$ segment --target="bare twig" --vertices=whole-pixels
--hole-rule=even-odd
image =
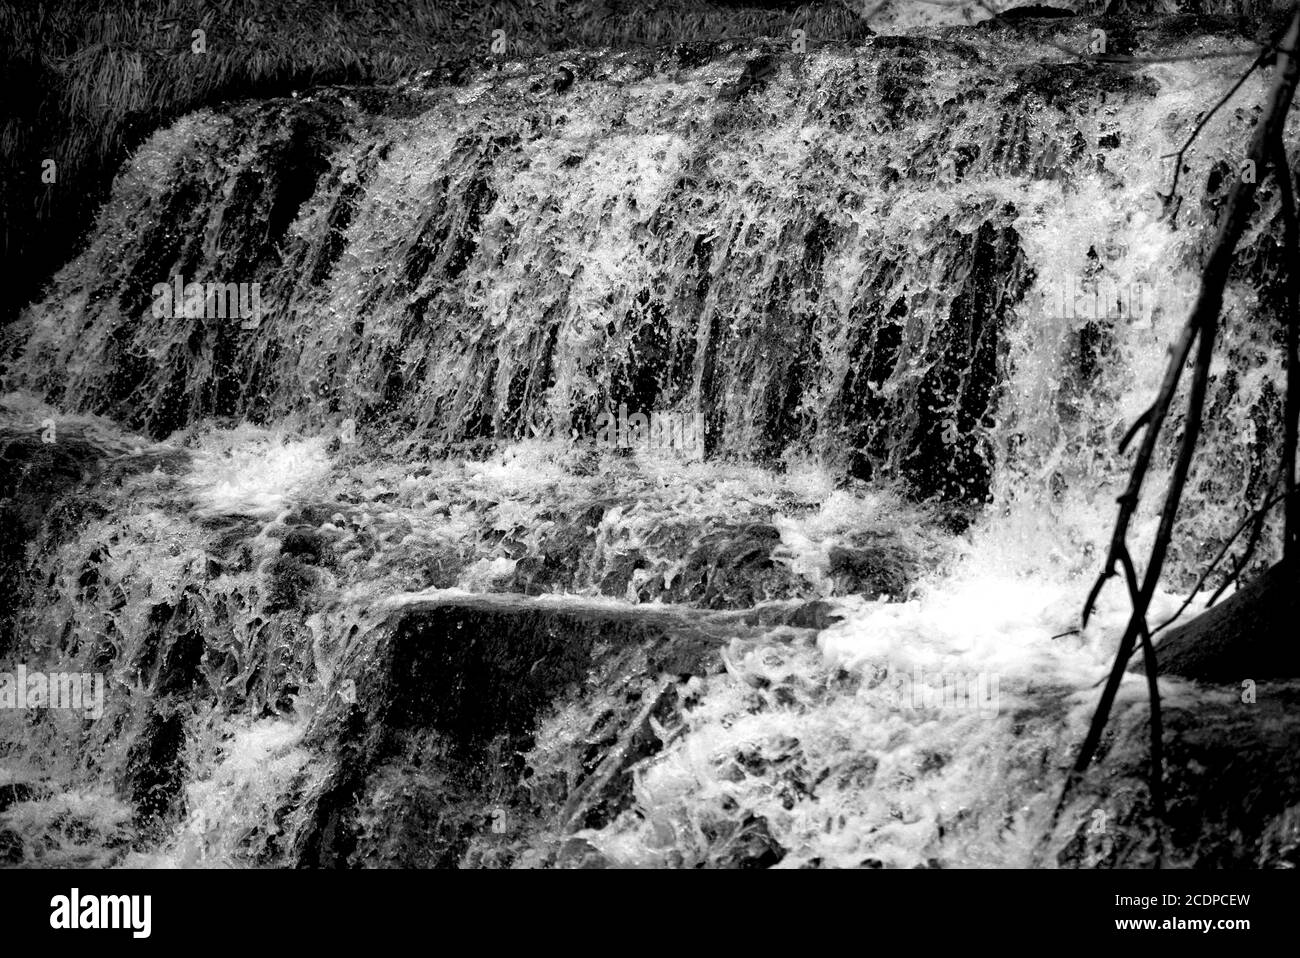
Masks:
[[[1133,608],[1106,685],[1071,773],[1066,782],[1057,810],[1058,816],[1072,788],[1089,766],[1098,748],[1126,667],[1139,637],[1143,638],[1145,654],[1149,657],[1148,684],[1154,683],[1155,654],[1151,649],[1146,620],[1146,612],[1158,581],[1171,538],[1173,525],[1198,437],[1214,344],[1223,282],[1226,278],[1226,261],[1219,272],[1206,271],[1198,306],[1188,324],[1188,328],[1200,328],[1199,346],[1182,442],[1161,515],[1158,531],[1140,589],[1129,555],[1125,537],[1113,545],[1113,561],[1124,566]],[[1219,255],[1222,244],[1211,258],[1211,265],[1226,257]],[[1235,245],[1239,228],[1232,234],[1228,254]],[[1231,207],[1227,219],[1231,221],[1241,219]],[[1151,440],[1156,432],[1149,429],[1146,439]],[[1152,699],[1152,708],[1157,708],[1157,699]]]
[[[1193,602],[1214,570],[1227,554],[1232,545],[1245,529],[1253,524],[1256,530],[1262,529],[1263,520],[1269,510],[1283,499],[1283,495],[1273,495],[1258,509],[1248,515],[1231,535],[1201,575],[1178,610],[1151,632],[1153,638],[1179,618]],[[1276,479],[1270,487],[1270,494],[1276,483]]]
[[[1282,494],[1272,495],[1281,474],[1279,470],[1268,490],[1269,497],[1264,504],[1245,517],[1203,572],[1175,613],[1149,632],[1152,639],[1179,619],[1196,598],[1214,570],[1227,554],[1232,545],[1247,527],[1252,527],[1252,534],[1242,556],[1234,562],[1234,569],[1206,603],[1206,608],[1211,607],[1230,583],[1235,580],[1247,563],[1262,532],[1263,524],[1269,511],[1286,497]],[[1094,688],[1103,685],[1104,678],[1095,683]]]
[[[1104,581],[1114,575],[1120,548],[1125,541],[1160,431],[1166,418],[1185,364],[1194,343],[1209,317],[1216,323],[1232,255],[1244,224],[1245,201],[1253,196],[1255,184],[1238,177],[1229,196],[1216,244],[1204,273],[1201,292],[1192,315],[1175,345],[1157,399],[1141,418],[1147,426],[1126,490],[1119,498],[1120,510],[1104,569],[1085,604],[1082,619],[1085,627]],[[1294,92],[1296,59],[1289,51],[1295,48],[1297,29],[1300,25],[1299,9],[1278,52],[1278,80],[1274,87],[1271,111],[1257,129],[1248,155],[1260,168],[1270,147],[1269,138],[1275,128],[1279,133]],[[1274,115],[1280,107],[1282,116]]]
[[[1265,512],[1261,512],[1256,515],[1251,534],[1241,555],[1234,560],[1232,571],[1226,576],[1206,603],[1207,609],[1214,605],[1231,584],[1237,581],[1240,575],[1247,566],[1261,537],[1266,516]]]
[[[1181,148],[1175,154],[1166,154],[1162,159],[1175,157],[1174,174],[1168,195],[1156,193],[1161,198],[1166,211],[1176,195],[1184,156],[1206,124],[1215,114],[1235,93],[1261,64],[1270,50],[1260,51],[1250,66],[1219,101],[1200,119]],[[1176,217],[1176,208],[1171,217],[1171,223]]]
[[[1164,817],[1163,776],[1162,714],[1158,686],[1157,662],[1148,626],[1143,614],[1139,633],[1142,643],[1150,706],[1150,787],[1153,805],[1158,822]],[[1126,548],[1120,557],[1130,595],[1136,602],[1139,592],[1136,571]]]
[[[1152,408],[1147,408],[1134,422],[1119,443],[1118,450],[1121,455],[1125,452],[1129,444],[1136,436],[1142,427],[1146,425],[1150,420],[1152,415]]]
[[[1103,583],[1115,574],[1117,564],[1124,568],[1133,608],[1104,689],[1083,744],[1065,784],[1054,815],[1058,818],[1074,785],[1081,779],[1096,753],[1129,658],[1138,639],[1142,638],[1148,662],[1148,683],[1152,688],[1152,729],[1156,732],[1155,653],[1151,645],[1145,616],[1163,568],[1183,492],[1200,433],[1223,293],[1234,255],[1255,191],[1255,184],[1243,177],[1235,181],[1225,206],[1216,241],[1204,269],[1199,296],[1172,355],[1125,493],[1120,498],[1120,512],[1105,566],[1084,607],[1085,623]],[[1139,589],[1127,547],[1127,533],[1159,434],[1193,344],[1197,350],[1180,447],[1160,515],[1158,529]],[[1300,6],[1296,7],[1278,56],[1276,78],[1270,102],[1252,138],[1248,156],[1259,167],[1268,156],[1282,130],[1295,92],[1299,64],[1292,53],[1300,37]],[[1158,743],[1153,735],[1153,766]]]
[[[1106,580],[1115,575],[1120,552],[1127,540],[1128,529],[1137,507],[1142,486],[1153,456],[1158,436],[1173,400],[1181,374],[1201,324],[1198,315],[1212,306],[1216,317],[1221,297],[1221,288],[1214,294],[1212,303],[1198,303],[1192,318],[1185,326],[1173,350],[1157,399],[1144,415],[1147,422],[1147,428],[1137,454],[1126,491],[1117,499],[1120,507],[1119,514],[1104,568],[1085,603],[1082,615],[1082,624],[1086,627],[1097,598]],[[1226,278],[1227,263],[1223,263],[1218,267]],[[1235,247],[1236,234],[1231,239]],[[1204,283],[1201,298],[1205,298]]]

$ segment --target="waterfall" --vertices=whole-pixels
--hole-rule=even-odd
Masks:
[[[1173,153],[1242,64],[1223,58],[1134,69],[1067,63],[1045,42],[970,29],[798,53],[777,41],[704,50],[558,55],[483,71],[452,88],[422,80],[392,89],[335,89],[198,111],[155,133],[125,164],[84,248],[4,335],[5,441],[56,431],[21,490],[30,538],[0,642],[0,669],[19,660],[109,675],[104,717],[0,711],[0,784],[19,798],[0,818],[17,862],[48,864],[556,864],[1007,865],[1085,860],[1078,835],[1099,808],[1123,821],[1134,801],[1081,795],[1053,834],[1047,819],[1124,622],[1123,596],[1108,593],[1087,632],[1067,636],[1103,556],[1129,463],[1118,442],[1153,397],[1169,347],[1194,299],[1209,232],[1266,81],[1249,80],[1188,157],[1176,220],[1161,207]],[[1153,617],[1170,613],[1273,475],[1281,423],[1280,203],[1270,187],[1237,254],[1202,441]],[[467,718],[503,677],[522,677],[499,725]],[[1173,679],[1161,683],[1173,707],[1224,698]],[[1143,685],[1123,686],[1117,723],[1142,722]],[[483,662],[440,651],[446,635],[473,636]],[[698,423],[698,456],[656,439]],[[1166,442],[1145,488],[1152,499],[1173,459]],[[1149,505],[1134,526],[1138,546],[1155,532]]]

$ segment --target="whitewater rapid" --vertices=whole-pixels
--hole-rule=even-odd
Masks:
[[[1195,267],[1228,148],[1249,128],[1247,106],[1216,116],[1191,159],[1177,229],[1155,198],[1170,172],[1162,163],[1235,69],[1225,60],[1171,63],[1113,75],[1038,66],[1053,48],[968,34],[948,43],[874,42],[869,52],[823,51],[783,62],[776,79],[733,103],[716,92],[742,65],[741,53],[698,64],[616,54],[585,59],[570,97],[535,94],[551,63],[520,65],[452,89],[390,91],[377,113],[346,92],[193,114],[151,137],[123,170],[90,244],[17,324],[5,374],[7,426],[32,431],[49,418],[158,455],[157,468],[127,473],[67,537],[50,533],[33,553],[36,588],[18,617],[21,651],[109,665],[110,721],[91,730],[8,715],[0,783],[38,783],[0,819],[21,841],[24,865],[292,865],[293,837],[311,832],[307,800],[329,795],[338,766],[319,738],[347,691],[345,669],[391,612],[432,599],[530,591],[547,608],[711,611],[825,603],[825,622],[740,628],[718,651],[718,668],[677,684],[670,724],[635,713],[654,746],[627,768],[631,800],[597,826],[551,821],[510,862],[564,864],[590,854],[621,865],[1048,865],[1099,808],[1083,795],[1052,830],[1051,813],[1127,615],[1121,592],[1108,589],[1085,632],[1077,616],[1102,558],[1128,463],[1117,441],[1149,401],[1197,284]],[[1231,283],[1208,425],[1152,620],[1168,615],[1258,488],[1278,419],[1276,351],[1259,323],[1268,271],[1262,265]],[[263,282],[268,314],[253,330],[206,320],[184,325],[143,319],[150,289],[176,272],[198,280]],[[536,782],[568,781],[592,723],[627,706],[625,691],[592,686],[547,707],[521,760]],[[594,417],[617,406],[703,417],[707,460],[599,449]],[[359,822],[382,837],[389,809],[437,775],[393,761],[369,773]],[[750,577],[691,592],[691,558],[731,538],[771,559]],[[970,676],[992,708],[918,708],[898,696],[900,678]],[[837,555],[878,548],[891,564],[867,595],[845,587]],[[168,744],[169,777],[141,782],[128,731]],[[1142,723],[1144,680],[1122,685],[1116,723]],[[162,788],[170,813],[153,832],[140,825],[139,795]],[[1242,242],[1251,263],[1266,263],[1273,207]],[[1176,706],[1224,695],[1162,678],[1161,695]],[[1149,506],[1133,524],[1135,555],[1155,531]],[[1265,80],[1249,80],[1237,95],[1243,106],[1261,101]],[[189,684],[159,692],[174,656]],[[1164,446],[1147,497],[1168,475]]]

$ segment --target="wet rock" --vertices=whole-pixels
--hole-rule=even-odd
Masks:
[[[279,612],[301,609],[307,595],[313,590],[316,580],[316,573],[295,555],[282,554],[269,560],[263,568],[264,608],[269,612]]]
[[[838,771],[838,785],[840,789],[854,788],[863,789],[870,787],[879,765],[879,760],[873,755],[861,755],[853,758]]]
[[[36,793],[32,786],[26,783],[17,782],[0,785],[0,813],[6,811],[11,805],[32,800]]]
[[[785,619],[784,623],[796,628],[806,628],[820,630],[828,627],[842,620],[841,616],[834,614],[834,606],[828,602],[818,600],[796,606]]]
[[[331,521],[332,517],[347,508],[338,503],[330,501],[302,503],[294,507],[285,520],[290,527],[295,528],[314,529]]]
[[[808,602],[802,602],[761,605],[744,614],[743,621],[750,625],[770,627],[784,625],[794,628],[820,630],[842,620],[841,616],[835,613],[835,605],[822,599]]]
[[[1300,803],[1286,809],[1281,815],[1277,816],[1265,830],[1260,842],[1260,850],[1258,860],[1258,867],[1276,867],[1293,869],[1300,868]]]
[[[565,93],[573,84],[575,77],[574,71],[566,66],[561,66],[557,71],[552,83],[552,91],[557,94]]]
[[[680,706],[676,682],[721,668],[714,650],[745,627],[675,611],[626,609],[595,604],[538,602],[513,595],[426,600],[395,611],[381,628],[364,638],[347,658],[357,689],[354,705],[339,700],[316,725],[311,738],[336,756],[328,783],[309,803],[309,824],[295,839],[294,859],[301,865],[335,867],[377,861],[404,866],[453,865],[464,859],[506,865],[524,844],[545,849],[543,836],[606,823],[631,803],[629,766],[663,747],[650,722],[669,725]],[[554,754],[528,760],[540,721],[560,707],[582,709],[591,698],[611,703],[571,731],[578,737]],[[560,848],[545,853],[553,865]]]
[[[24,846],[21,838],[15,831],[8,829],[0,829],[0,865],[14,865],[22,862],[24,855]]]
[[[29,430],[9,424],[0,426],[0,657],[13,641],[11,618],[24,591],[24,564],[29,544],[40,537],[50,547],[62,541],[87,522],[106,514],[106,498],[94,492],[98,487],[119,485],[127,476],[161,467],[173,472],[186,457],[179,451],[150,449],[136,456],[122,441],[103,437],[81,422],[54,423],[51,430],[34,425]]]
[[[260,523],[246,516],[222,514],[202,517],[198,523],[201,528],[211,531],[212,535],[206,547],[224,572],[237,572],[244,571],[251,567],[253,559],[252,541],[260,531]]]
[[[1296,855],[1296,809],[1300,802],[1300,755],[1294,745],[1300,738],[1300,681],[1261,683],[1250,703],[1234,692],[1199,700],[1193,708],[1167,701],[1164,708],[1165,785],[1167,812],[1162,865],[1166,867],[1227,868],[1285,867]],[[1146,704],[1138,700],[1112,717],[1110,742],[1072,804],[1079,826],[1056,860],[1066,867],[1152,867],[1160,857],[1161,840],[1152,819],[1148,782],[1149,733]]]
[[[281,554],[287,556],[297,556],[303,563],[319,564],[327,548],[327,544],[319,532],[308,526],[299,526],[288,531],[284,536],[281,543]]]
[[[576,591],[593,585],[604,595],[623,597],[636,582],[635,599],[641,602],[659,601],[703,606],[710,609],[746,608],[761,602],[813,593],[812,585],[773,556],[780,543],[780,531],[766,522],[721,523],[701,529],[697,524],[664,523],[649,534],[643,547],[612,552],[602,567],[592,568],[593,560],[598,559],[596,530],[610,503],[593,503],[559,519],[543,538],[536,552],[519,557],[506,586],[530,595]],[[664,570],[648,576],[644,570]]]
[[[567,840],[562,844],[556,863],[557,867],[572,869],[603,869],[610,866],[607,860],[590,842],[581,838],[575,837]]]
[[[753,57],[746,61],[740,75],[734,83],[730,84],[719,93],[719,100],[739,100],[752,91],[760,90],[777,74],[780,64],[779,57],[765,54]]]
[[[581,554],[566,551],[563,547],[545,549],[542,554],[522,556],[516,561],[514,571],[507,581],[507,587],[527,595],[537,595],[572,591],[573,579]]]
[[[136,668],[152,692],[158,696],[187,694],[203,683],[201,664],[205,647],[205,622],[196,593],[191,586],[174,602],[160,602],[150,609],[145,625],[145,630],[136,659]]]
[[[836,594],[861,594],[872,599],[888,596],[896,598],[904,597],[919,572],[919,558],[893,536],[862,537],[857,545],[831,547],[828,556],[828,568]]]
[[[357,838],[355,856],[367,867],[456,868],[477,822],[475,805],[466,801],[460,785],[437,765],[416,769],[403,761],[386,765],[373,772],[361,800],[358,817],[364,824]]]
[[[547,608],[507,598],[497,602],[487,598],[420,604],[402,612],[387,647],[391,671],[360,698],[380,704],[374,717],[392,728],[432,725],[457,744],[471,749],[498,733],[517,734],[529,730],[541,709],[563,691],[576,690],[596,656],[636,647],[646,654],[651,674],[693,675],[714,645],[711,637],[684,618],[586,606]]]
[[[575,591],[575,581],[584,562],[590,558],[595,546],[596,530],[609,506],[607,502],[599,501],[582,505],[553,519],[554,524],[549,532],[542,537],[537,553],[526,555],[518,559],[508,586],[527,595],[537,595],[549,592]]]
[[[184,789],[187,773],[184,752],[186,734],[184,716],[178,711],[151,710],[129,751],[125,776],[128,794],[136,809],[135,826],[144,834],[159,837],[166,832]]]
[[[722,829],[726,834],[718,834],[712,838],[722,850],[713,863],[718,867],[745,869],[765,869],[781,863],[786,851],[771,835],[766,819],[755,816],[748,816],[743,821]]]
[[[1156,647],[1158,673],[1238,685],[1244,681],[1300,677],[1300,645],[1295,640],[1296,621],[1300,618],[1300,590],[1295,572],[1281,562],[1255,581],[1188,622],[1170,629]],[[1140,651],[1130,665],[1130,671],[1141,671],[1144,667]]]
[[[710,609],[732,609],[752,606],[766,600],[787,598],[811,592],[809,585],[786,565],[775,560],[772,553],[780,543],[780,532],[770,524],[754,522],[727,526],[706,533],[687,557],[683,569],[662,592],[671,601],[696,603]]]
[[[634,573],[647,567],[650,563],[640,550],[633,549],[616,557],[609,565],[608,570],[601,580],[600,589],[602,594],[612,596],[625,596],[629,585],[633,581]]]
[[[1077,16],[1077,11],[1047,5],[1035,4],[1028,4],[1021,6],[1013,7],[998,14],[998,19],[1004,22],[1011,23],[1029,19],[1056,19]]]
[[[423,565],[423,580],[429,587],[438,588],[450,588],[456,584],[465,566],[463,558],[452,550],[446,550],[429,558]]]

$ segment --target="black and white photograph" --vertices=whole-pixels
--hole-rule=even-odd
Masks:
[[[0,0],[0,876],[35,901],[20,923],[64,943],[143,939],[188,917],[162,902],[169,889],[304,889],[328,872],[316,909],[380,871],[455,890],[458,870],[527,871],[530,891],[574,887],[548,871],[836,870],[835,888],[1048,895],[1083,871],[1096,894],[1051,906],[1134,950],[1197,935],[1225,950],[1254,943],[1252,883],[1300,869],[1300,504],[1295,485],[1300,383],[1300,4],[1289,0],[208,0]],[[627,876],[594,886],[624,898],[624,934],[697,895],[677,879]]]

